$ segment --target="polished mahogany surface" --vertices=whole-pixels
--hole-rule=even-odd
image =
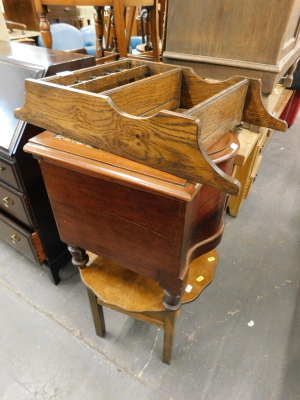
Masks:
[[[12,63],[18,64],[23,63],[39,66],[48,71],[47,76],[49,76],[61,70],[60,66],[63,64],[67,66],[72,64],[73,66],[71,70],[88,67],[96,64],[93,56],[86,55],[68,52],[64,52],[55,50],[47,49],[36,46],[29,46],[25,44],[3,41],[0,40],[0,61],[7,59]]]
[[[220,241],[223,231],[223,215],[227,194],[218,190],[185,180],[96,149],[62,139],[49,132],[45,132],[31,140],[26,149],[40,158],[40,164],[48,193],[62,240],[70,245],[86,249],[107,259],[158,281],[163,288],[179,295],[184,291],[190,261],[216,247]],[[231,173],[234,157],[238,149],[238,143],[234,133],[227,133],[220,142],[211,149],[211,159],[227,174]]]

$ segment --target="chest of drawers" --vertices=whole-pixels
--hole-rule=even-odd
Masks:
[[[53,281],[57,284],[60,280],[59,269],[69,261],[70,257],[65,244],[60,241],[38,162],[22,150],[29,138],[41,132],[41,128],[20,121],[14,117],[14,109],[23,103],[25,96],[24,79],[29,78],[37,78],[52,75],[58,72],[92,66],[95,62],[94,57],[45,49],[12,42],[0,41],[0,112],[1,118],[0,127],[1,131],[0,146],[0,238],[7,242],[34,262],[46,267]]]

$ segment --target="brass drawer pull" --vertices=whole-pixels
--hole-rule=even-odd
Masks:
[[[19,236],[15,234],[11,236],[11,240],[14,244],[20,241],[21,240]]]
[[[2,167],[1,165],[0,169],[0,173],[1,172],[5,171],[5,167]]]
[[[5,206],[5,207],[9,207],[14,204],[14,201],[9,197],[5,197],[4,199],[3,197],[3,202]]]

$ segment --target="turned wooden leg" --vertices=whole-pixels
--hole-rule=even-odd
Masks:
[[[72,246],[68,246],[68,249],[72,256],[72,261],[73,265],[79,267],[80,269],[84,269],[89,260],[89,258],[85,250],[79,247]]]
[[[126,47],[128,52],[130,45],[131,34],[135,20],[136,11],[137,7],[135,6],[131,6],[130,8],[129,6],[128,21],[128,26],[126,26]],[[125,15],[126,13],[126,8],[125,10]]]
[[[162,302],[163,306],[168,310],[173,311],[179,310],[182,304],[181,297],[182,296],[169,292],[168,290],[164,290],[165,295],[164,296]]]
[[[151,8],[149,7],[145,7],[146,11],[147,11],[145,14],[145,34],[146,38],[145,51],[147,52],[152,50],[151,39],[150,17],[150,12]]]
[[[149,12],[150,16],[151,34],[151,39],[153,51],[153,58],[155,62],[159,62],[160,60],[159,38],[158,23],[158,8],[156,0],[154,6],[150,8]]]
[[[97,336],[104,337],[106,332],[105,322],[104,318],[103,307],[97,303],[97,298],[93,292],[87,288],[87,291],[89,299],[92,315],[96,332]]]
[[[47,19],[46,14],[44,11],[43,13],[39,13],[39,26],[43,41],[45,47],[48,48],[52,49],[52,34],[51,34],[49,21]]]
[[[111,14],[110,29],[110,50],[115,53],[118,53],[119,49],[118,48],[118,43],[116,31],[115,20],[114,12],[115,12],[114,8],[112,6],[111,10]]]
[[[171,362],[172,353],[173,345],[174,338],[175,326],[179,311],[167,311],[166,314],[165,318],[164,335],[163,347],[162,362],[169,365]]]
[[[103,49],[103,44],[102,44],[104,33],[104,7],[95,6],[96,13],[94,17],[95,26],[96,40],[96,58],[101,58],[104,56]]]
[[[115,32],[117,40],[117,46],[120,57],[127,57],[128,50],[127,47],[126,33],[124,15],[124,10],[123,3],[118,0],[113,0],[113,8],[114,20]]]

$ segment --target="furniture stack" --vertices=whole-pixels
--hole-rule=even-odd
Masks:
[[[99,333],[104,334],[103,316],[95,317],[97,306],[103,297],[101,287],[113,293],[116,272],[123,268],[125,279],[118,280],[117,291],[122,294],[140,276],[156,282],[162,289],[158,302],[169,312],[166,325],[174,323],[188,286],[192,292],[190,300],[195,299],[203,287],[188,283],[188,276],[192,276],[193,262],[216,248],[222,238],[227,194],[238,195],[240,188],[239,182],[231,177],[233,162],[239,147],[235,132],[241,121],[278,129],[285,130],[286,124],[270,115],[264,108],[260,95],[260,81],[239,77],[222,82],[208,82],[197,77],[191,69],[143,61],[125,59],[120,61],[71,73],[65,76],[26,81],[26,99],[24,105],[14,113],[19,118],[48,130],[30,140],[24,149],[38,158],[61,239],[68,244],[74,263],[82,269],[83,279],[92,292],[91,306]],[[136,315],[146,310],[149,323],[155,319],[148,308],[132,310],[106,298],[105,303]],[[212,279],[214,267],[209,267],[209,274],[204,273],[207,256],[200,263],[200,270],[203,261],[203,274],[195,277],[206,286]],[[105,260],[92,265],[92,270],[84,271],[88,262],[87,250]],[[105,279],[105,287],[96,283],[103,280],[104,266],[112,279]],[[169,350],[164,353],[164,362],[170,362],[171,346],[167,339]],[[140,294],[152,285],[144,287],[139,284]],[[89,283],[89,272],[93,275],[93,284]],[[143,293],[139,299],[143,304]]]
[[[285,86],[290,87],[293,73],[300,54],[300,0],[290,0],[282,2],[275,0],[270,0],[263,2],[256,0],[249,0],[238,2],[231,0],[225,2],[213,0],[188,0],[184,2],[175,0],[168,3],[167,30],[165,48],[163,55],[164,62],[183,66],[191,66],[197,74],[204,78],[221,80],[236,76],[244,76],[261,79],[265,105],[270,113],[276,112],[284,106],[281,101],[288,102],[290,94],[277,87],[275,91],[276,84],[282,79]],[[241,149],[234,175],[238,179],[242,179],[242,191],[238,199],[232,199],[229,205],[230,215],[237,216],[243,199],[246,198],[257,172],[265,146],[272,135],[273,131],[263,129],[254,125],[245,125],[240,138]]]
[[[299,38],[300,30],[300,0],[288,0],[283,2],[275,0],[262,1],[258,0],[247,0],[238,3],[234,0],[229,0],[225,2],[212,0],[188,0],[184,2],[175,0],[168,3],[167,31],[166,46],[164,56],[165,62],[192,67],[201,77],[224,80],[236,75],[248,76],[262,80],[262,93],[268,95],[272,93],[275,85],[291,66],[300,56],[300,42]]]

